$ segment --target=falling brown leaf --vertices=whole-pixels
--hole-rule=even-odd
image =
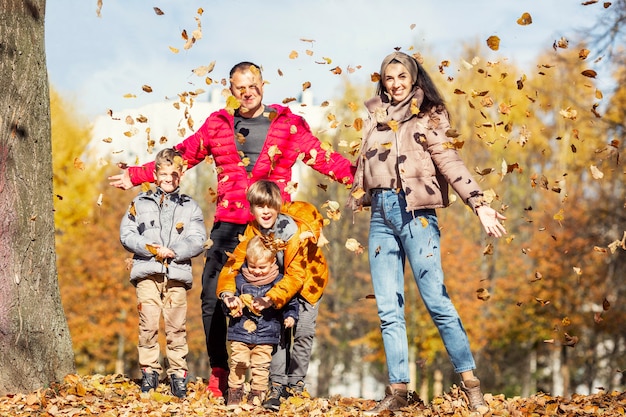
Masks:
[[[78,157],[74,159],[74,167],[79,170],[83,171],[85,170],[85,166],[83,161],[81,161]]]
[[[342,69],[338,66],[330,70],[333,74],[338,75],[340,75],[342,73]]]
[[[553,44],[553,49],[561,48],[562,49],[567,49],[568,47],[569,41],[565,38],[563,37],[561,38]]]
[[[153,7],[154,12],[155,10],[156,15],[162,16],[163,14],[164,16],[164,12],[158,7]]]
[[[565,342],[562,344],[565,346],[571,347],[575,347],[579,340],[580,339],[576,336],[570,336],[569,334],[565,333],[564,332]]]
[[[302,91],[304,91],[310,88],[311,88],[311,83],[308,81],[307,81],[302,84]]]
[[[524,12],[521,17],[517,19],[516,23],[523,26],[532,24],[532,19],[531,15],[527,12]]]
[[[596,78],[597,74],[598,73],[594,70],[588,69],[581,72],[582,75],[591,78]]]
[[[491,296],[488,290],[484,288],[480,288],[476,291],[477,295],[477,298],[483,301],[485,301],[489,300]]]
[[[550,301],[548,300],[543,299],[539,298],[535,298],[535,299],[541,306],[545,306],[550,304]]]

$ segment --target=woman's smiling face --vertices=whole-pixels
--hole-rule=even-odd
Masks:
[[[383,84],[386,91],[391,97],[393,103],[397,103],[402,101],[408,97],[412,90],[413,82],[412,78],[408,69],[402,64],[397,62],[393,62],[386,66],[383,76]]]

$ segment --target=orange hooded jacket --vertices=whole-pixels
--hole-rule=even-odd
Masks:
[[[298,226],[298,230],[286,243],[284,254],[284,277],[266,294],[271,300],[276,308],[280,309],[293,297],[298,294],[311,304],[315,304],[321,297],[328,282],[329,274],[327,263],[321,247],[326,241],[322,234],[323,218],[314,205],[301,201],[287,202],[281,207],[281,212],[293,218]],[[253,236],[262,234],[255,222],[248,224],[240,241],[219,275],[216,292],[218,297],[225,292],[235,293],[235,278],[245,260],[247,243]]]

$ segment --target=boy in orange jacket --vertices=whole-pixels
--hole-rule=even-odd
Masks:
[[[319,307],[319,302],[328,281],[328,266],[321,248],[325,240],[322,234],[323,217],[313,205],[300,201],[283,204],[279,187],[271,181],[261,180],[251,185],[247,193],[247,197],[254,220],[246,227],[243,237],[232,255],[226,263],[219,276],[216,294],[230,308],[236,308],[240,300],[232,296],[235,292],[235,278],[245,259],[245,249],[248,241],[255,235],[260,235],[277,250],[277,262],[284,276],[266,295],[255,299],[254,306],[260,310],[273,306],[279,310],[296,295],[299,307],[299,320],[294,330],[293,345],[290,350],[288,344],[290,338],[284,336],[273,355],[270,370],[271,387],[262,406],[277,411],[280,407],[281,399],[304,392],[304,380],[309,366]]]

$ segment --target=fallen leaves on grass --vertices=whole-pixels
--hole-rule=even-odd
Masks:
[[[206,393],[206,382],[199,378],[188,384],[188,398],[181,400],[171,395],[167,381],[162,381],[157,390],[143,395],[137,382],[121,375],[93,375],[89,376],[67,375],[61,383],[53,383],[50,387],[25,394],[10,394],[0,398],[0,415],[17,417],[34,415],[53,416],[99,415],[105,417],[122,416],[222,416],[233,415],[254,417],[267,415],[288,416],[359,416],[376,405],[375,400],[334,396],[327,398],[311,398],[307,395],[295,396],[284,401],[279,411],[275,413],[258,406],[243,404],[234,410],[228,410],[221,399],[210,398]],[[555,397],[540,393],[527,398],[506,398],[502,395],[485,394],[485,399],[491,410],[487,415],[513,417],[555,415],[571,416],[582,415],[626,416],[626,393],[601,391],[591,395],[575,395],[571,398]],[[392,415],[396,416],[471,416],[463,394],[455,384],[446,394],[434,398],[428,407],[419,400]]]

